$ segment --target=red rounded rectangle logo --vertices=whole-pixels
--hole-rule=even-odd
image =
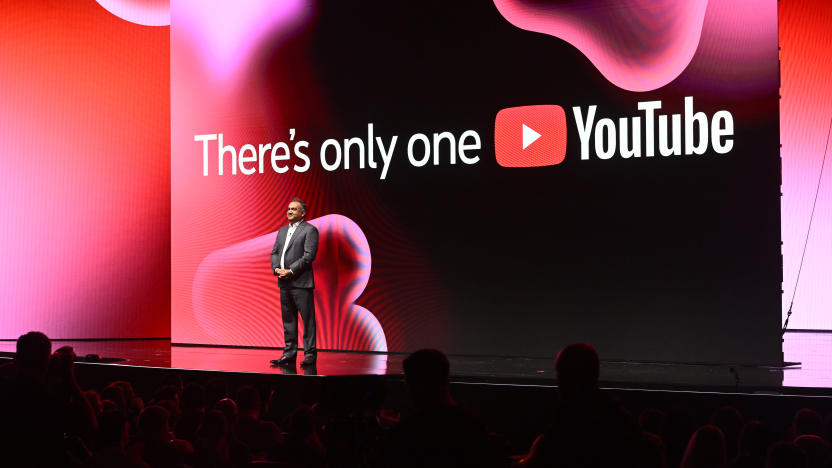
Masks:
[[[534,105],[507,108],[500,110],[495,118],[495,153],[498,164],[504,167],[538,167],[560,164],[565,158],[567,133],[565,110],[559,105]]]

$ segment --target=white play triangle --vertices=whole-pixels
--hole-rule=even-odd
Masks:
[[[536,140],[542,136],[540,134],[526,125],[522,123],[522,149],[525,149]]]

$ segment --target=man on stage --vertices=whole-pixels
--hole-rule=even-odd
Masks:
[[[282,357],[271,361],[273,365],[294,365],[296,361],[298,334],[298,312],[300,312],[304,327],[303,340],[305,357],[300,366],[313,366],[316,362],[316,326],[314,304],[314,279],[312,263],[316,256],[318,245],[318,229],[304,220],[307,210],[306,203],[295,197],[288,205],[287,214],[289,224],[279,228],[271,256],[271,267],[278,279],[285,343]]]

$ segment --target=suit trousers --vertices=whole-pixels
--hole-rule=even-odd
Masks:
[[[304,329],[303,338],[304,354],[315,356],[317,351],[316,344],[316,325],[314,305],[314,290],[310,288],[280,288],[280,295],[281,308],[284,331],[284,348],[283,355],[292,357],[297,354],[298,336],[298,312],[303,320]]]

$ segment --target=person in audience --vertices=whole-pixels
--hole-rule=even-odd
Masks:
[[[680,464],[680,468],[727,468],[727,461],[724,435],[718,427],[711,425],[707,425],[700,428],[692,435]]]
[[[576,343],[567,346],[558,354],[555,365],[557,374],[559,402],[550,428],[538,437],[527,455],[514,465],[521,467],[557,466],[582,467],[642,467],[648,463],[646,454],[642,450],[647,446],[635,421],[618,401],[600,390],[598,383],[600,367],[599,355],[590,344]]]
[[[645,468],[666,468],[668,467],[664,443],[660,436],[644,430],[642,435],[644,446],[643,452],[645,455]]]
[[[142,399],[136,396],[134,389],[131,383],[123,380],[112,382],[112,385],[120,388],[124,397],[126,416],[127,414],[127,420],[129,424],[135,426],[139,415],[144,407],[144,403]]]
[[[139,416],[138,438],[128,447],[127,452],[129,456],[138,456],[153,468],[164,468],[177,466],[183,464],[186,458],[193,454],[193,448],[188,442],[174,437],[168,425],[170,415],[166,409],[157,405],[152,405],[145,408]]]
[[[317,468],[326,466],[326,451],[320,438],[318,417],[314,406],[301,405],[289,416],[286,422],[287,430],[286,436],[279,444],[273,445],[268,458],[273,461],[280,462],[292,467]]]
[[[114,383],[109,383],[101,392],[102,400],[113,402],[119,410],[124,414],[125,418],[128,418],[127,399],[123,387]]]
[[[10,367],[7,378],[0,386],[0,421],[6,422],[0,426],[0,440],[4,460],[9,460],[11,465],[23,463],[28,460],[45,465],[51,461],[59,459],[59,455],[53,448],[61,443],[63,423],[59,415],[60,409],[58,403],[51,398],[47,391],[47,377],[51,352],[51,341],[41,332],[30,332],[19,337],[13,363]],[[39,450],[38,444],[50,447],[45,451]]]
[[[385,436],[400,420],[397,412],[385,407],[388,391],[385,376],[369,376],[361,379],[361,387],[348,390],[336,384],[325,390],[316,408],[323,423],[321,437],[325,441],[327,456],[330,465],[337,460],[341,466],[357,466],[370,467],[378,465],[379,445]],[[362,443],[355,443],[356,439]]]
[[[220,410],[212,410],[205,414],[203,421],[197,432],[197,444],[196,449],[190,459],[190,465],[194,468],[230,468],[234,465],[231,462],[228,441],[228,428],[225,416]]]
[[[237,438],[249,447],[253,457],[263,456],[266,450],[277,442],[280,431],[276,424],[270,421],[261,421],[260,416],[263,408],[259,392],[253,386],[242,386],[237,391],[236,398],[239,412],[237,420],[236,431]]]
[[[742,414],[735,408],[731,406],[722,406],[713,412],[709,419],[709,424],[718,427],[722,432],[725,439],[726,455],[728,460],[734,460],[737,455],[738,440],[739,434],[744,422]]]
[[[802,408],[795,413],[790,430],[790,434],[793,439],[803,435],[816,435],[821,436],[823,431],[822,427],[823,425],[822,416],[815,410],[807,408]]]
[[[680,405],[673,405],[668,411],[668,415],[663,440],[665,441],[669,466],[674,467],[678,467],[680,463],[691,437],[697,428],[690,410]]]
[[[733,463],[733,468],[761,468],[765,467],[767,451],[772,442],[772,436],[771,431],[766,425],[756,419],[745,423],[740,432],[738,444],[738,454]]]
[[[181,414],[181,396],[184,386],[182,376],[178,373],[165,373],[162,377],[160,385],[158,386],[149,400],[149,404],[156,404],[164,407],[171,412],[171,419],[172,423],[170,427],[172,428],[177,424]]]
[[[225,415],[227,424],[229,428],[235,428],[236,426],[238,415],[238,407],[236,403],[233,399],[229,398],[222,398],[214,404],[212,409],[216,409],[220,411]]]
[[[83,395],[87,400],[96,418],[101,414],[102,410],[102,400],[100,394],[95,390],[87,390],[83,391]]]
[[[792,442],[781,441],[774,444],[768,450],[765,468],[806,468],[806,457],[803,451]]]
[[[84,462],[84,468],[109,468],[113,467],[136,468],[149,468],[148,464],[138,458],[127,456],[126,449],[128,441],[128,424],[124,415],[117,409],[101,412],[99,419],[99,428],[96,439],[97,447],[92,456]]]
[[[152,391],[151,406],[146,407],[126,379],[107,384],[100,393],[77,382],[73,349],[65,346],[52,353],[50,339],[40,332],[31,332],[19,337],[14,361],[0,368],[0,459],[0,466],[37,466],[225,468],[250,467],[252,460],[265,464],[264,457],[282,467],[367,466],[380,467],[492,467],[508,465],[494,437],[479,419],[461,407],[451,395],[448,358],[439,351],[425,348],[404,359],[405,382],[414,410],[402,417],[392,410],[383,411],[388,381],[379,379],[374,387],[365,381],[359,393],[344,393],[339,385],[324,391],[317,384],[282,388],[279,400],[273,390],[265,406],[257,388],[245,384],[233,390],[237,401],[229,398],[229,385],[222,377],[182,387],[181,375],[168,375],[162,385]],[[578,343],[565,347],[555,359],[559,394],[549,427],[536,438],[529,451],[512,465],[518,467],[561,466],[571,467],[712,468],[731,468],[832,468],[832,452],[827,438],[832,437],[832,415],[824,421],[817,411],[806,408],[797,411],[789,427],[772,427],[758,420],[742,423],[742,415],[733,407],[723,406],[710,415],[709,425],[693,430],[704,415],[685,407],[647,408],[636,422],[619,401],[598,388],[600,361],[592,346]],[[786,440],[772,445],[775,433],[787,435]],[[529,419],[517,414],[515,424],[526,424]],[[731,456],[732,440],[736,440],[736,456]],[[281,433],[275,421],[279,420],[287,433]],[[141,389],[147,389],[146,383],[134,382]]]
[[[161,400],[155,403],[156,406],[160,406],[164,408],[168,411],[168,428],[175,428],[179,423],[181,416],[181,411],[178,404],[177,400],[172,400],[164,399],[166,400]]]
[[[830,446],[821,436],[805,434],[798,437],[794,440],[794,444],[803,451],[806,457],[807,468],[830,468],[832,460],[830,456]]]
[[[204,387],[198,383],[190,383],[184,387],[182,394],[181,408],[182,414],[178,424],[175,429],[176,437],[187,440],[193,444],[196,442],[196,434],[198,427],[202,424],[202,420],[205,413],[206,403],[206,392]]]
[[[92,435],[97,427],[95,413],[82,391],[75,377],[74,368],[74,353],[71,347],[63,347],[52,353],[50,340],[45,334],[33,331],[19,337],[15,357],[7,379],[0,383],[0,438],[0,455],[5,466],[60,466],[79,463],[80,458],[89,455],[81,437]]]
[[[409,467],[433,466],[438,467],[487,467],[500,465],[501,461],[490,444],[488,430],[479,419],[456,403],[450,392],[449,379],[450,367],[448,359],[441,351],[433,349],[423,349],[410,354],[403,362],[406,386],[414,407],[414,413],[403,418],[392,430],[386,443],[382,449],[382,459],[390,466]]]
[[[240,442],[236,434],[236,430],[239,411],[236,402],[230,398],[222,398],[213,405],[213,409],[221,411],[225,416],[228,429],[227,435],[229,450],[229,454],[233,464],[237,466],[243,466],[253,459],[250,448],[245,444]]]
[[[90,433],[97,428],[97,422],[94,410],[85,396],[75,377],[75,360],[76,356],[72,347],[64,346],[55,351],[50,358],[49,369],[47,376],[47,390],[51,395],[66,412],[63,416],[66,420],[69,430],[65,432],[81,435]]]

